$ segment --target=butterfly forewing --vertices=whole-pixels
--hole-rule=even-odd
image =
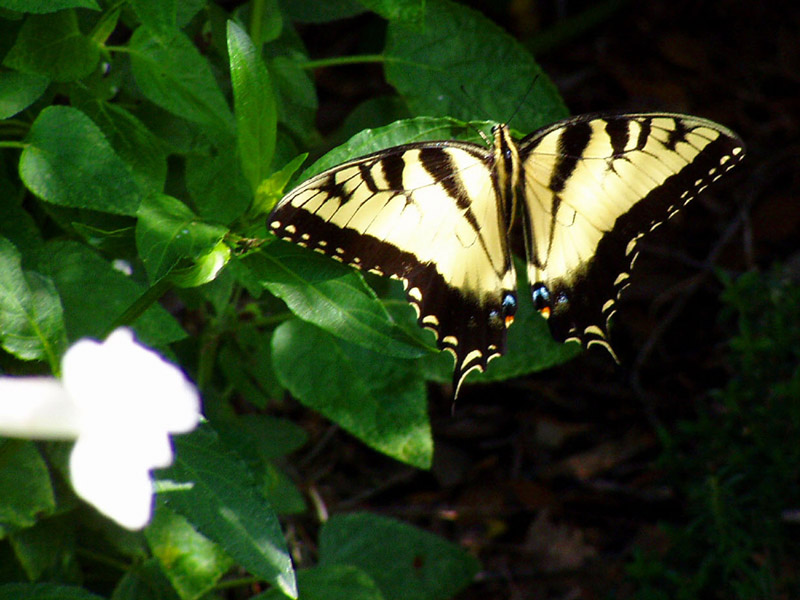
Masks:
[[[667,219],[741,159],[744,147],[736,135],[715,123],[695,117],[667,114],[584,116],[566,120],[529,135],[519,144],[524,169],[525,232],[528,250],[528,277],[535,290],[543,285],[548,295],[551,332],[560,340],[574,339],[586,345],[596,342],[608,346],[605,340],[607,321],[614,310],[614,302],[627,281],[639,239]]]
[[[420,325],[434,331],[439,346],[452,352],[456,359],[454,382],[457,389],[470,369],[485,369],[488,360],[505,350],[507,297],[515,293],[515,276],[506,238],[507,222],[498,198],[487,150],[477,145],[457,142],[433,142],[399,146],[334,167],[306,181],[282,198],[267,221],[276,236],[292,241],[359,268],[402,280],[409,300],[416,309]]]

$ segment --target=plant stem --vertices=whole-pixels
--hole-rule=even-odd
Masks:
[[[262,28],[264,8],[264,0],[253,0],[251,4],[251,8],[249,28],[250,37],[258,55],[261,55],[262,35]]]
[[[117,328],[131,324],[166,293],[170,288],[172,284],[167,278],[162,278],[149,288],[122,313],[111,325],[106,331],[104,337],[106,337]]]
[[[299,64],[300,68],[311,69],[327,67],[367,63],[381,63],[391,61],[387,57],[381,54],[373,54],[369,55],[363,55],[336,57],[307,61]]]

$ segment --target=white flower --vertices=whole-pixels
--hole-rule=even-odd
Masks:
[[[169,434],[188,432],[197,425],[199,418],[199,396],[195,387],[178,368],[135,341],[131,330],[122,328],[112,333],[104,343],[83,338],[68,349],[62,360],[62,379],[43,377],[20,378],[0,377],[0,435],[36,438],[77,439],[70,457],[70,473],[72,484],[78,495],[124,527],[138,530],[148,523],[151,515],[153,486],[149,470],[171,464],[173,455]]]

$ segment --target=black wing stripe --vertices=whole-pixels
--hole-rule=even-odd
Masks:
[[[579,122],[572,126],[565,128],[558,139],[558,150],[559,154],[552,173],[548,186],[556,195],[563,190],[566,183],[572,175],[592,137],[592,128],[588,122]]]
[[[395,191],[403,191],[403,174],[405,167],[405,162],[402,157],[402,153],[390,153],[380,158],[380,163],[383,174],[388,186],[388,190]]]

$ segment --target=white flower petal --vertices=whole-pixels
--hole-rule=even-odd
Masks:
[[[70,458],[70,474],[73,487],[79,496],[94,506],[101,512],[124,527],[134,530],[143,528],[150,520],[152,509],[153,484],[150,476],[149,465],[138,459],[137,448],[126,445],[109,445],[108,436],[83,435],[76,443]]]
[[[130,329],[121,328],[113,332],[103,344],[84,338],[69,348],[63,360],[63,378],[65,387],[83,408],[89,422],[85,427],[93,427],[92,423],[120,421],[127,427],[159,427],[172,432],[185,432],[195,427],[199,419],[199,397],[195,387],[178,368],[163,359],[155,352],[137,343]]]
[[[0,435],[20,437],[41,438],[73,439],[78,436],[80,429],[80,413],[74,401],[67,393],[60,381],[51,377],[0,377]]]

